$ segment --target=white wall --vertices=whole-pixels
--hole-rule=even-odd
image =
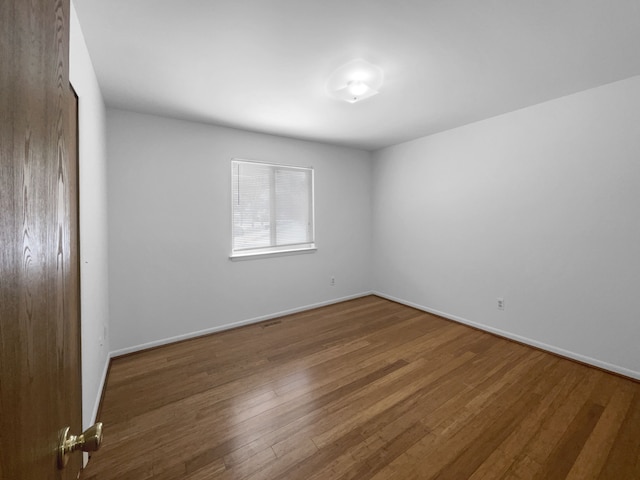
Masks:
[[[467,323],[470,323],[640,379],[640,106],[640,77],[636,77],[375,152],[373,178],[373,248],[375,291]],[[505,311],[496,308],[496,297],[505,297]]]
[[[94,422],[108,363],[109,341],[104,335],[109,323],[107,236],[106,149],[105,107],[74,7],[71,4],[70,37],[70,80],[79,98],[79,170],[80,226],[81,295],[83,424],[85,428]]]
[[[112,109],[107,109],[109,206],[109,241],[112,349],[119,354],[205,331],[212,331],[232,325],[370,292],[371,201],[370,196],[371,173],[370,153],[363,151]],[[318,250],[313,253],[230,262],[230,161],[233,157],[315,167],[316,238]],[[330,287],[330,276],[336,277],[336,287]]]

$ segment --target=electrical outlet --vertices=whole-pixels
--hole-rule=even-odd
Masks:
[[[335,278],[333,275],[330,279],[330,284],[331,286],[335,286],[336,283]]]
[[[500,297],[498,297],[497,300],[497,307],[499,310],[503,310],[505,309],[505,305],[504,298]]]

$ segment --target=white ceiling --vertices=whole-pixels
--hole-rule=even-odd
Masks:
[[[444,130],[593,87],[640,74],[640,0],[73,0],[107,105],[120,108],[372,150]],[[339,66],[359,58],[383,68],[385,79],[378,95],[353,105],[331,98],[326,89],[327,79]]]

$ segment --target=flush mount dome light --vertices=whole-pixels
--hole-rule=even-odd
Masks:
[[[327,89],[330,94],[336,98],[352,103],[360,101],[378,94],[383,82],[383,72],[380,67],[373,65],[361,59],[356,59],[338,68],[329,78],[327,84]]]

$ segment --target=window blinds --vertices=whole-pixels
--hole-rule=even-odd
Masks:
[[[270,253],[290,250],[314,248],[313,201],[313,169],[265,163],[232,160],[232,215],[233,219],[232,232],[232,254],[253,253]]]

